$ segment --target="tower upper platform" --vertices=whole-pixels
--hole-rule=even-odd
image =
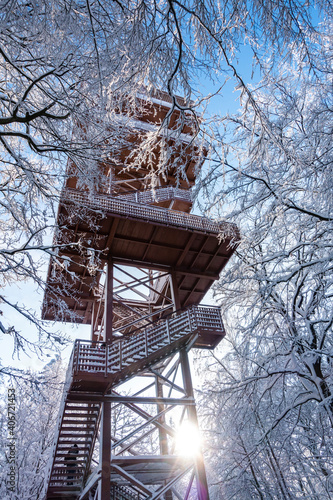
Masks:
[[[187,190],[194,186],[197,174],[200,170],[207,154],[206,142],[198,138],[200,122],[199,117],[193,113],[182,98],[176,97],[175,104],[167,93],[160,91],[155,91],[149,98],[143,93],[137,95],[134,103],[124,103],[121,109],[117,108],[113,112],[110,125],[110,134],[113,138],[112,154],[101,160],[99,166],[103,175],[98,188],[99,193],[116,195],[144,191],[150,188],[149,183],[153,182],[154,187],[161,187],[172,186]],[[77,168],[73,163],[69,162],[68,167],[68,177],[65,187],[78,189]],[[181,204],[178,199],[173,202],[173,209],[184,211],[190,211],[192,205],[191,201],[184,197]],[[164,203],[163,207],[169,207]]]

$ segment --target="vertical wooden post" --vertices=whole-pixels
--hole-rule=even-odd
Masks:
[[[195,460],[197,490],[198,500],[209,500],[209,496],[207,480],[205,468],[202,453],[200,452]],[[188,354],[185,348],[180,351],[181,369],[182,373],[185,392],[187,397],[190,397],[194,398],[194,394],[191,377],[190,367],[188,358]],[[194,405],[188,407],[189,421],[197,427],[198,427],[198,421],[196,409]]]
[[[174,311],[181,309],[181,305],[180,300],[178,286],[176,279],[176,274],[173,272],[171,272],[171,294],[173,303],[173,307]]]
[[[110,484],[111,474],[111,409],[111,402],[103,402],[101,419],[100,438],[100,457],[101,475],[101,479],[99,485],[98,500],[110,500],[111,494],[111,488]]]
[[[97,317],[98,307],[97,302],[98,301],[94,300],[92,308],[91,327],[91,339],[92,341],[96,341],[97,339],[97,337],[95,333],[95,328],[97,321]]]
[[[101,480],[99,484],[98,500],[110,500],[111,496],[110,476],[111,474],[111,402],[102,402],[102,409],[100,435],[100,456],[101,476]],[[106,350],[112,341],[113,306],[113,263],[111,258],[108,259],[105,286],[105,295],[104,318],[104,340],[106,343]]]
[[[107,268],[105,286],[105,297],[104,320],[104,339],[107,345],[112,342],[112,333],[113,311],[113,263],[111,258],[108,259]]]
[[[168,455],[169,453],[167,434],[163,428],[159,428],[159,435],[160,451],[161,455]],[[163,385],[160,380],[158,376],[156,376],[155,382],[156,396],[163,398]],[[167,491],[164,496],[165,500],[172,500],[172,495],[171,491]],[[164,404],[158,402],[157,407],[157,411],[162,412],[165,408]],[[162,424],[165,424],[165,416],[164,414],[159,417],[158,421]]]
[[[195,458],[196,479],[198,500],[209,500],[208,486],[203,458],[201,453]],[[179,352],[180,358],[183,381],[186,396],[194,398],[194,393],[192,384],[191,375],[187,351],[183,349]],[[176,276],[173,271],[171,274],[171,293],[174,306],[174,310],[180,310],[181,306],[178,285],[176,280]],[[196,408],[194,405],[188,407],[189,421],[198,427],[198,421]]]
[[[165,430],[161,428],[159,428],[160,451],[162,455],[168,455],[168,449],[167,434]],[[157,375],[155,381],[156,396],[162,398],[163,396],[163,387]],[[164,404],[158,402],[157,407],[158,412],[160,412],[164,410]],[[165,424],[165,416],[161,415],[158,420],[161,424]]]

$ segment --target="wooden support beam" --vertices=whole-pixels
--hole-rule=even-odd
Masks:
[[[196,233],[192,233],[189,238],[184,249],[181,254],[177,261],[176,265],[179,266],[180,266],[188,252],[193,242],[196,237]]]
[[[105,286],[105,304],[104,313],[105,317],[104,324],[104,339],[107,344],[110,344],[112,341],[112,332],[113,310],[113,263],[111,258],[108,259]]]
[[[111,402],[104,402],[102,409],[101,423],[100,442],[100,456],[101,476],[101,480],[99,484],[99,491],[98,500],[110,500],[111,492],[110,482],[111,466],[110,461],[111,463]]]
[[[141,258],[143,260],[145,259],[148,252],[155,236],[159,228],[157,227],[159,226],[155,226],[152,231],[151,235],[148,242],[146,242],[146,249],[145,249]]]
[[[150,371],[157,376],[166,384],[170,386],[172,390],[175,390],[182,393],[182,394],[186,394],[185,393],[184,389],[183,389],[172,381],[168,379],[168,377],[163,376],[163,375],[155,370],[151,367],[150,366]],[[184,400],[184,398],[181,399]]]
[[[153,263],[154,262],[144,262],[133,259],[117,257],[114,257],[114,263],[121,265],[150,269],[158,271],[168,272],[172,271],[179,274],[190,275],[188,276],[200,277],[215,280],[219,279],[219,274],[212,272],[203,272],[200,270],[191,268],[183,267],[174,267],[166,265]]]
[[[171,293],[175,311],[181,309],[181,304],[179,294],[179,288],[177,282],[176,276],[176,272],[172,272],[171,275]]]
[[[165,407],[164,404],[158,403],[157,406],[157,412],[161,414],[159,421],[161,425],[159,428],[159,437],[160,451],[161,455],[168,455],[169,453],[168,440],[168,436],[163,427],[165,424],[165,416],[164,411]],[[155,384],[156,392],[158,398],[163,399],[163,385],[160,380],[158,376],[156,376]],[[172,500],[172,494],[168,489],[165,494],[165,500]]]
[[[99,305],[96,300],[94,300],[92,305],[92,309],[91,328],[91,340],[93,341],[97,341],[98,339],[95,333],[95,330],[97,326],[98,322],[98,307]],[[87,307],[88,309],[88,304]]]
[[[147,494],[149,499],[152,495],[152,491],[145,486],[145,485],[135,478],[132,474],[128,473],[120,467],[117,465],[112,465],[112,469],[113,469],[118,472],[117,473],[123,477],[132,485],[141,491],[145,494]],[[109,500],[110,500],[110,495],[108,499]]]
[[[196,474],[197,488],[198,500],[209,500],[209,494],[206,473],[202,453],[200,452],[197,456],[195,462]],[[184,385],[187,397],[194,397],[194,393],[192,384],[190,368],[188,357],[187,349],[182,349],[180,352],[181,367]],[[198,421],[197,414],[195,405],[188,408],[189,419],[198,429]]]
[[[87,393],[79,391],[71,391],[68,396],[68,401],[87,402],[103,402],[124,403],[149,404],[177,405],[183,405],[185,406],[194,405],[194,399],[190,397],[171,398],[169,397],[155,397],[127,396],[108,394],[102,395],[104,394]]]
[[[185,300],[183,302],[182,306],[185,307],[188,305],[189,300],[193,294],[198,293],[200,293],[200,291],[196,291],[196,286],[200,283],[200,279],[198,277],[195,281],[191,290],[186,290],[183,287],[182,290],[183,294],[185,292],[183,291],[187,292],[187,296]]]
[[[104,252],[109,252],[110,255],[110,248],[116,232],[117,227],[119,223],[119,219],[114,219],[111,227],[107,241],[105,247]]]
[[[151,500],[157,500],[163,498],[162,496],[165,492],[169,492],[174,484],[178,482],[185,474],[191,470],[192,466],[193,465],[189,466],[183,470],[176,476],[170,480],[168,481],[166,485],[160,488],[151,496]]]
[[[155,384],[155,388],[157,397],[157,412],[162,414],[161,415],[158,420],[161,425],[159,428],[160,451],[162,455],[169,455],[167,435],[163,427],[165,424],[165,416],[163,412],[165,407],[162,401],[163,399],[163,387],[158,377],[156,376]]]

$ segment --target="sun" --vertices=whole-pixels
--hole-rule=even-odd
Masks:
[[[176,433],[175,442],[175,449],[177,453],[181,456],[185,458],[194,458],[200,453],[201,447],[201,437],[197,426],[190,422],[186,421],[181,424]]]

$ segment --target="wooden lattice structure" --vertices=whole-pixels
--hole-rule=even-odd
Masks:
[[[233,252],[238,239],[237,228],[231,224],[215,222],[190,213],[192,202],[190,187],[195,183],[195,171],[203,160],[198,153],[191,118],[185,123],[174,155],[182,155],[189,181],[177,186],[176,173],[177,157],[168,170],[169,174],[154,192],[144,190],[145,166],[135,173],[119,168],[119,157],[125,162],[131,150],[117,152],[118,160],[101,166],[109,180],[97,194],[78,189],[73,165],[59,204],[58,225],[55,242],[58,248],[58,258],[50,264],[42,317],[53,320],[58,319],[91,325],[91,341],[75,341],[69,366],[45,491],[45,499],[170,499],[209,498],[206,475],[201,451],[185,458],[177,448],[176,430],[185,420],[198,426],[188,356],[191,347],[213,349],[225,335],[219,308],[199,305],[212,283],[217,279]],[[165,94],[159,93],[157,98],[147,101],[144,113],[135,118],[130,141],[133,146],[140,135],[139,131],[158,125],[170,111],[171,104]],[[169,121],[171,129],[178,116],[174,110]]]

